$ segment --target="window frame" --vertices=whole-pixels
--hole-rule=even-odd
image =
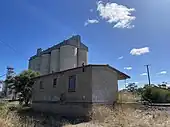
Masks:
[[[58,79],[57,77],[55,78],[53,78],[53,83],[52,81],[53,88],[56,88],[57,87],[57,83]]]
[[[77,80],[77,76],[75,75],[71,75],[73,76],[69,76],[68,81],[68,92],[76,92],[76,88]],[[74,81],[74,85],[70,84]],[[72,82],[72,80],[73,80],[73,81]],[[73,87],[75,88],[72,88]]]
[[[39,84],[39,89],[42,90],[44,89],[43,82],[44,81],[40,81]]]

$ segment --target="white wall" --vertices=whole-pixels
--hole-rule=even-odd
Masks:
[[[60,71],[66,70],[68,69],[77,67],[77,48],[73,46],[67,45],[63,46],[61,46],[60,49]]]
[[[92,102],[97,103],[113,104],[113,102],[115,102],[117,98],[118,87],[117,74],[117,73],[106,67],[99,67],[96,66],[92,67]]]
[[[60,70],[60,50],[58,49],[54,49],[56,50],[52,50],[51,53],[50,67],[50,72],[53,72],[51,71],[56,72]]]
[[[87,51],[83,49],[79,49],[78,52],[78,66],[82,66],[82,63],[84,63],[84,65],[87,65],[88,61],[87,62],[88,58],[88,55],[87,57],[88,53]]]

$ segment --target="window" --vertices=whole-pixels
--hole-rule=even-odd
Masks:
[[[40,81],[40,89],[44,89],[43,83],[44,82]]]
[[[57,82],[57,78],[53,79],[53,88],[56,88]]]
[[[69,86],[68,91],[71,92],[75,92],[76,84],[76,76],[74,75],[75,76],[70,76],[69,79]]]

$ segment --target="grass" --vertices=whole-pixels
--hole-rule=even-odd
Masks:
[[[126,104],[125,103],[121,104],[120,103],[113,106],[95,105],[93,105],[92,111],[90,117],[90,121],[88,121],[88,119],[78,117],[72,118],[68,118],[56,115],[50,114],[36,113],[30,109],[28,108],[20,108],[22,107],[12,105],[12,106],[8,103],[1,103],[0,106],[0,127],[62,127],[60,126],[69,127],[170,127],[170,116],[166,111],[165,109],[161,108],[152,107],[148,107],[138,104],[134,103]],[[120,98],[123,99],[127,101],[128,100],[122,97]]]

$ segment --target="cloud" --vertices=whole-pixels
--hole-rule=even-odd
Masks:
[[[84,26],[86,26],[90,24],[95,24],[99,23],[99,21],[95,19],[88,19],[84,24]]]
[[[139,82],[134,82],[135,84],[139,84]]]
[[[143,74],[139,74],[142,76],[147,76],[147,73],[141,73]]]
[[[132,67],[124,67],[125,70],[132,70]]]
[[[135,11],[135,9],[133,8],[129,8],[123,5],[120,5],[116,3],[113,3],[109,2],[105,4],[101,1],[100,1],[98,2],[97,3],[97,10],[102,19],[106,20],[108,23],[113,24],[113,27],[116,28],[132,28],[135,26],[131,24],[136,18],[134,15],[133,17],[131,13]]]
[[[162,71],[156,74],[162,75],[167,74],[167,71]]]
[[[136,55],[136,56],[140,55],[151,52],[149,51],[149,47],[145,47],[143,48],[138,48],[140,49],[133,48],[130,52],[131,55]]]
[[[125,57],[121,56],[117,58],[120,60],[124,58]]]
[[[90,12],[93,12],[95,10],[91,9],[90,8]]]

